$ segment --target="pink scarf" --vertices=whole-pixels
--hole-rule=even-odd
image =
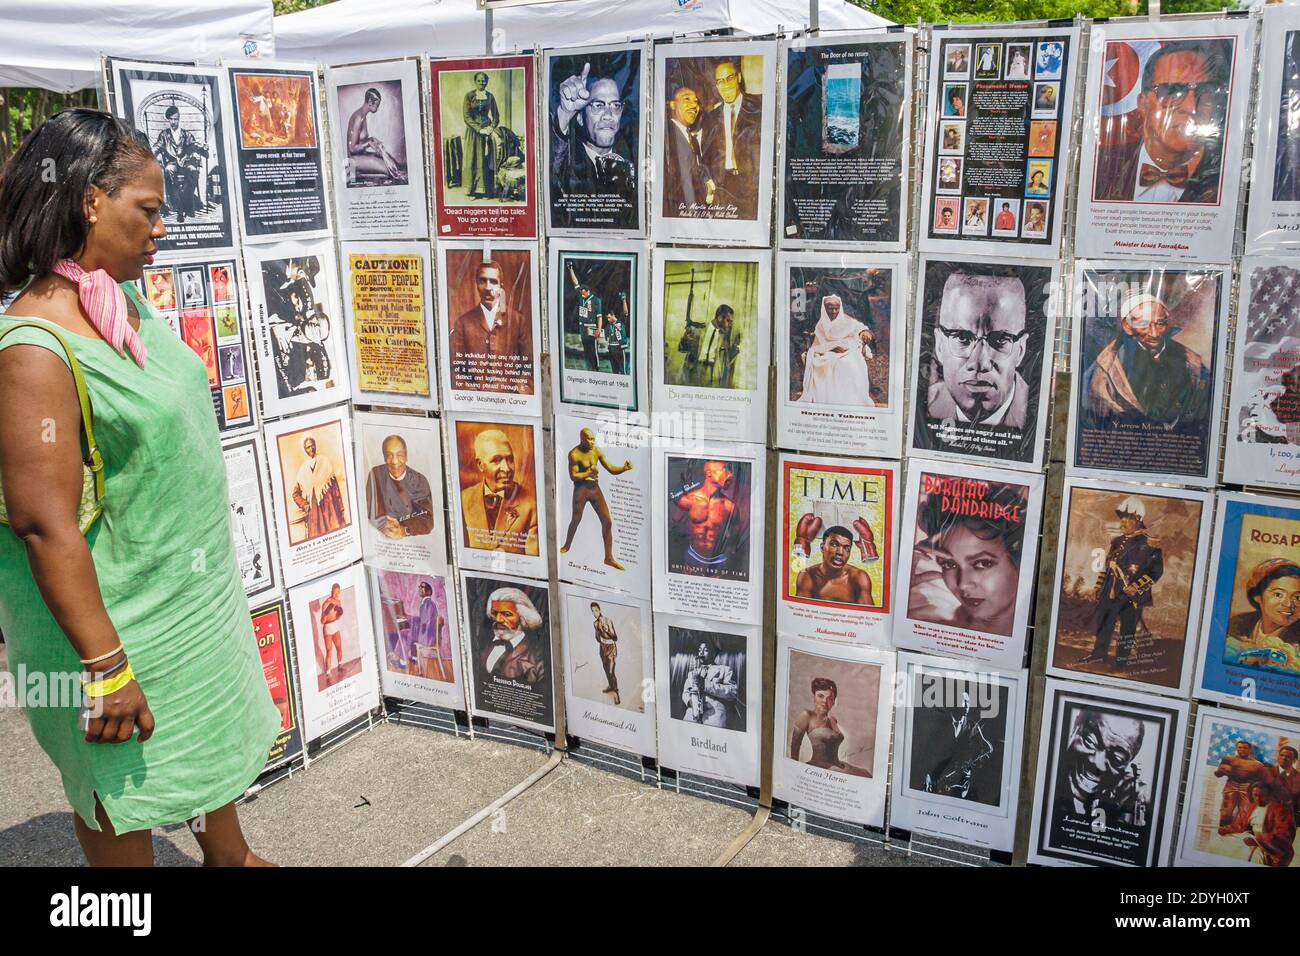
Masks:
[[[147,351],[136,330],[130,325],[126,296],[114,279],[103,268],[89,273],[71,259],[63,259],[56,264],[53,271],[78,285],[79,297],[83,311],[104,339],[122,356],[128,350],[139,367],[145,367]]]

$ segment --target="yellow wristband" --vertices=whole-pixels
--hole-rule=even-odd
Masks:
[[[83,690],[86,697],[92,699],[102,698],[117,692],[136,679],[129,662],[123,670],[106,679],[87,681],[83,682]]]

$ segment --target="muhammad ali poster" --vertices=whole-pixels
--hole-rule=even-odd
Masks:
[[[1152,257],[1224,262],[1232,255],[1253,56],[1254,18],[1093,24],[1079,171],[1075,250],[1077,257]]]
[[[830,39],[802,37],[782,43],[785,71],[780,192],[780,239],[783,246],[813,246],[849,243],[864,249],[903,250],[906,242],[910,140],[913,38],[905,34],[838,36]]]
[[[1026,670],[1004,671],[974,668],[969,662],[899,651],[890,826],[992,850],[1008,852],[1014,846],[1028,677]]]
[[[921,256],[912,372],[913,404],[909,453],[935,458],[961,458],[1004,467],[1039,470],[1043,463],[1045,427],[1057,311],[1058,266],[980,260],[951,256]]]
[[[1262,33],[1259,74],[1260,78],[1254,142],[1252,184],[1247,220],[1246,253],[1278,253],[1300,247],[1300,11],[1293,6],[1265,6],[1262,12]]]
[[[549,598],[546,582],[486,573],[460,572],[467,650],[470,667],[468,684],[471,712],[476,716],[502,720],[542,732],[554,731],[554,662],[552,653]]]
[[[894,637],[899,646],[986,663],[1008,670],[1017,670],[1023,665],[1037,572],[1038,535],[1042,511],[1043,477],[964,465],[954,467],[914,458],[910,462],[900,541],[901,570]]]
[[[814,639],[778,634],[773,771],[773,796],[796,808],[867,826],[883,827],[887,787],[889,739],[893,709],[894,653],[875,648],[830,645]]]
[[[1210,493],[1066,479],[1062,502],[1062,522],[1057,565],[1048,673],[1186,696],[1190,688],[1202,600],[1204,556],[1208,554],[1211,508]]]
[[[1071,473],[1106,478],[1121,474],[1145,481],[1162,481],[1200,486],[1214,485],[1217,469],[1230,273],[1225,267],[1168,268],[1156,264],[1132,266],[1093,262],[1080,263],[1075,276],[1072,396],[1067,468]]]
[[[1155,867],[1168,865],[1180,784],[1188,705],[1185,701],[1100,686],[1047,678],[1036,777],[1028,862],[1047,865]]]
[[[775,571],[780,582],[776,622],[780,632],[851,643],[890,647],[898,470],[896,463],[800,456],[781,453],[779,487],[782,496]]]
[[[547,94],[546,206],[549,235],[592,235],[636,237],[645,235],[644,182],[645,46],[641,44],[548,51],[545,57],[545,87]]]

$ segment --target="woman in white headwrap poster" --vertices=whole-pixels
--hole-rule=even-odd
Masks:
[[[874,339],[868,326],[844,311],[839,295],[827,295],[822,298],[819,319],[815,328],[813,340],[805,355],[805,367],[802,392],[798,401],[821,404],[871,406],[875,404],[871,398],[868,362],[872,355],[871,344]]]

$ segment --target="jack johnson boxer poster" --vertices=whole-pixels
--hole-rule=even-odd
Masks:
[[[1247,254],[1278,253],[1300,247],[1300,10],[1278,5],[1263,9],[1259,77],[1260,99],[1256,114],[1252,184],[1247,223]]]

